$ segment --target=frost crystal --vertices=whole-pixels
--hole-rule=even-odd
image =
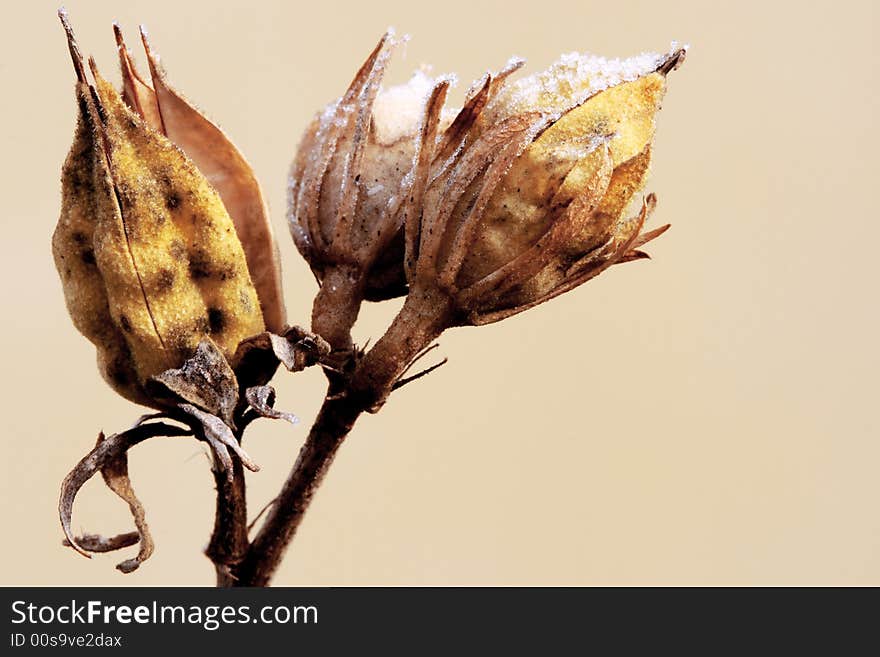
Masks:
[[[562,56],[546,70],[508,84],[490,104],[489,112],[496,120],[519,111],[540,111],[554,116],[579,105],[594,94],[621,83],[631,81],[655,71],[670,54],[644,53],[625,59],[610,59],[596,55],[572,52]],[[673,42],[669,53],[681,47]]]

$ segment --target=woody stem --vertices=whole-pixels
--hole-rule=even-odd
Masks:
[[[241,586],[266,586],[275,573],[334,457],[359,416],[365,411],[377,409],[389,395],[395,382],[416,355],[440,334],[449,323],[450,307],[446,300],[415,297],[411,294],[400,313],[386,333],[359,363],[351,377],[332,376],[329,390],[318,416],[278,497],[240,564],[234,570],[235,584]]]
[[[233,571],[236,565],[243,559],[248,547],[246,488],[243,466],[240,459],[233,453],[233,478],[229,478],[226,473],[217,468],[213,471],[217,493],[214,527],[209,544],[205,550],[205,555],[214,563],[218,588],[235,586]],[[241,441],[241,435],[235,436]]]

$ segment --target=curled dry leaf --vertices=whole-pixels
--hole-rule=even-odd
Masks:
[[[278,419],[287,421],[293,424],[298,424],[299,420],[294,414],[288,412],[280,411],[274,408],[275,398],[275,390],[271,386],[265,385],[263,386],[255,386],[247,389],[246,394],[246,398],[252,409],[254,409],[259,416],[271,419]]]
[[[182,436],[192,434],[188,429],[160,422],[145,424],[140,424],[126,431],[105,437],[102,432],[99,436],[97,444],[74,468],[67,476],[62,484],[59,506],[59,516],[66,539],[66,543],[85,556],[89,556],[88,551],[95,546],[108,550],[126,547],[125,534],[107,539],[89,534],[82,542],[74,536],[71,529],[72,512],[76,496],[82,485],[101,470],[108,486],[128,503],[137,527],[140,549],[137,556],[119,564],[118,568],[124,572],[131,572],[152,554],[153,544],[145,519],[143,508],[134,493],[128,477],[126,455],[130,448],[150,438],[160,436]]]
[[[129,476],[127,454],[123,453],[108,462],[100,471],[107,486],[128,504],[131,513],[139,536],[140,547],[137,555],[118,564],[117,569],[124,573],[133,572],[142,563],[152,555],[154,548],[154,543],[146,522],[146,514],[143,506],[135,494]]]
[[[80,548],[88,552],[97,553],[104,553],[114,551],[137,544],[140,540],[140,533],[137,531],[133,531],[106,537],[96,534],[86,534],[79,536],[76,540]],[[72,544],[65,538],[63,544],[68,547],[72,547]]]

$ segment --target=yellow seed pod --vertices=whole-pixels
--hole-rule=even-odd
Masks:
[[[569,212],[566,219],[571,225],[564,255],[581,254],[607,240],[611,229],[646,179],[650,144],[654,136],[656,115],[665,89],[665,74],[652,72],[633,81],[622,83],[600,92],[563,114],[543,131],[514,162],[489,202],[471,252],[460,272],[460,283],[469,284],[499,268],[527,249],[559,219],[559,208],[566,208],[578,195],[589,198],[588,207],[599,206],[598,212]],[[596,173],[603,164],[606,149],[614,171],[608,187],[598,186]]]
[[[657,115],[666,87],[666,75],[683,63],[687,49],[675,47],[668,54],[647,54],[621,61],[592,56],[567,55],[544,72],[514,82],[486,80],[486,87],[496,91],[466,114],[476,119],[468,121],[456,148],[447,151],[435,137],[441,119],[435,102],[427,104],[420,141],[421,158],[407,207],[407,274],[412,297],[449,300],[451,322],[458,324],[483,324],[501,320],[577,287],[614,264],[647,257],[640,247],[666,230],[668,226],[640,233],[656,202],[652,194],[643,200],[639,209],[628,209],[646,182]],[[445,98],[443,85],[436,85],[432,97]]]
[[[97,199],[96,183],[94,174],[96,166],[95,131],[88,108],[87,86],[78,81],[77,90],[79,113],[74,142],[62,169],[62,205],[60,217],[52,238],[52,249],[56,267],[61,277],[67,307],[75,326],[97,347],[99,370],[107,382],[121,395],[137,403],[148,403],[141,388],[125,337],[111,316],[104,281],[97,268],[94,247]]]
[[[77,328],[96,346],[103,375],[119,393],[139,403],[151,403],[142,388],[148,379],[168,369],[180,367],[204,337],[210,337],[230,361],[241,341],[264,330],[262,310],[235,227],[217,191],[187,156],[128,107],[118,92],[91,65],[96,86],[88,86],[77,48],[71,38],[71,48],[78,77],[77,92],[81,112],[75,139],[63,170],[61,215],[53,239],[53,253],[63,284],[67,306]]]
[[[112,314],[126,333],[144,379],[180,363],[191,354],[203,336],[210,335],[227,357],[231,357],[241,340],[264,330],[260,307],[236,232],[220,197],[190,160],[165,137],[147,127],[126,105],[113,87],[96,74],[96,88],[104,112],[108,169],[119,204],[108,203],[107,212],[100,214],[96,248],[98,267],[104,272]]]

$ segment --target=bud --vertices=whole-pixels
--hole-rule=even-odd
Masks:
[[[424,167],[412,201],[408,246],[411,286],[436,287],[451,299],[455,324],[483,324],[496,321],[547,300],[588,280],[612,264],[647,256],[637,248],[666,229],[639,234],[656,201],[650,194],[631,217],[626,211],[644,185],[649,168],[656,115],[665,90],[666,74],[684,60],[684,49],[676,49],[668,55],[643,55],[623,62],[569,54],[545,72],[509,85],[489,101],[464,139],[464,146],[447,161]],[[438,117],[436,100],[426,113],[421,148],[432,150]],[[438,100],[446,94],[440,85],[434,91]]]
[[[406,294],[408,287],[404,264],[404,222],[407,200],[413,187],[420,148],[419,137],[426,102],[438,80],[419,69],[407,83],[383,90],[380,84],[396,42],[391,32],[385,34],[358,72],[344,95],[326,107],[313,121],[303,135],[291,170],[288,201],[290,230],[298,250],[308,262],[321,287],[313,314],[313,329],[339,348],[351,346],[348,331],[355,321],[361,300],[380,301]],[[513,59],[505,70],[493,77],[488,76],[471,90],[469,102],[460,112],[442,108],[438,117],[442,141],[434,154],[436,158],[448,157],[459,145],[480,111],[504,78],[523,63]]]
[[[628,209],[647,179],[657,111],[665,91],[666,75],[682,63],[686,50],[675,48],[667,55],[643,55],[623,61],[568,54],[544,72],[510,84],[506,77],[521,64],[515,61],[498,75],[489,74],[475,88],[451,125],[445,127],[442,115],[449,82],[438,81],[425,104],[410,190],[404,206],[405,268],[409,291],[403,308],[386,334],[367,355],[351,384],[366,409],[376,411],[420,352],[447,327],[491,323],[528,309],[582,284],[614,264],[647,257],[639,248],[669,227],[641,232],[657,201],[649,194],[631,214]]]
[[[73,144],[62,171],[62,210],[51,245],[73,323],[97,347],[99,368],[112,387],[130,400],[154,406],[159,405],[145,389],[147,381],[165,371],[181,367],[206,337],[231,361],[241,341],[270,328],[281,328],[284,323],[277,258],[261,192],[247,163],[226,137],[168,86],[147,44],[153,88],[139,77],[117,30],[124,81],[122,97],[100,74],[90,59],[94,85],[89,85],[81,56],[66,20],[62,15],[77,76],[78,123]]]
[[[417,74],[410,83],[381,92],[380,86],[395,40],[390,32],[385,34],[360,69],[344,95],[326,107],[312,122],[303,135],[291,172],[288,200],[290,230],[296,245],[321,284],[331,271],[344,270],[363,290],[363,296],[375,301],[405,294],[406,284],[402,270],[402,239],[397,239],[401,222],[400,208],[412,162],[424,100],[434,83],[423,74]]]

